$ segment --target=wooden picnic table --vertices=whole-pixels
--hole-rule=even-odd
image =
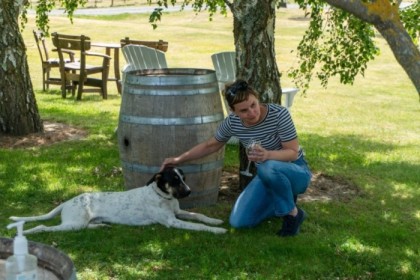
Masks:
[[[117,43],[113,43],[99,42],[96,43],[92,42],[90,46],[95,47],[105,48],[105,50],[106,54],[113,57],[114,62],[113,66],[114,70],[114,77],[108,78],[109,81],[115,81],[116,83],[117,89],[119,94],[121,94],[122,87],[121,84],[121,78],[119,62],[119,51],[121,47],[121,44]],[[112,49],[113,50],[113,54],[111,56],[111,54]]]

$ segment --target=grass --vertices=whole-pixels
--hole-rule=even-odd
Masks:
[[[420,211],[418,206],[420,194],[420,134],[418,97],[413,86],[382,39],[377,38],[383,52],[369,67],[364,78],[360,77],[353,85],[342,85],[333,79],[326,90],[314,82],[306,96],[298,95],[292,108],[292,114],[298,130],[301,142],[313,171],[347,179],[359,187],[363,194],[346,203],[337,201],[300,203],[310,216],[304,224],[300,235],[295,238],[281,239],[274,234],[280,226],[280,220],[268,220],[254,229],[236,230],[230,228],[228,234],[222,235],[165,228],[158,225],[142,227],[113,226],[109,228],[71,232],[37,234],[29,236],[31,240],[55,246],[73,258],[79,279],[420,279]],[[8,217],[14,215],[32,215],[45,212],[62,201],[86,191],[123,190],[123,177],[113,172],[114,168],[120,166],[118,148],[114,131],[118,121],[120,98],[113,83],[109,85],[109,100],[103,100],[96,94],[84,94],[82,102],[76,102],[70,98],[63,100],[57,90],[41,92],[40,63],[31,32],[35,20],[31,19],[23,33],[28,50],[28,58],[40,113],[43,119],[63,122],[85,128],[90,136],[83,140],[60,143],[46,147],[18,150],[0,150],[0,197],[3,206],[0,210],[0,236],[12,237],[15,233],[7,230]],[[232,18],[217,15],[211,23],[205,13],[180,12],[165,15],[158,29],[154,31],[147,22],[147,15],[125,15],[105,17],[77,18],[72,26],[63,17],[51,18],[51,30],[77,34],[83,32],[98,41],[115,42],[126,36],[147,40],[165,39],[169,41],[169,49],[166,55],[170,67],[212,68],[210,54],[225,50],[233,50]],[[307,23],[298,10],[280,10],[277,16],[276,45],[279,67],[284,73],[297,62],[290,51],[296,47]],[[232,206],[227,203],[219,203],[215,206],[202,208],[198,211],[227,221]],[[227,147],[225,167],[234,170],[237,166],[236,149]],[[282,86],[292,86],[291,81],[283,74]],[[60,220],[56,219],[45,224],[55,224]],[[222,226],[229,228],[228,222]]]

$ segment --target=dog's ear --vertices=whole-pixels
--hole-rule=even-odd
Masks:
[[[146,186],[147,185],[148,185],[154,182],[156,182],[162,177],[162,173],[161,172],[156,174],[147,182]]]
[[[176,168],[172,166],[166,166],[163,171],[171,171]]]

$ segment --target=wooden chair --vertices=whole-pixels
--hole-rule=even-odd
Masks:
[[[56,68],[59,72],[59,58],[50,58],[49,51],[46,44],[45,37],[43,32],[39,30],[33,30],[34,37],[36,42],[40,57],[41,58],[42,72],[43,92],[50,88],[49,87],[50,84],[61,85],[61,77],[50,77],[50,73],[53,68]],[[70,54],[70,58],[65,61],[70,62],[74,57]]]
[[[232,51],[228,52],[222,52],[214,54],[211,56],[214,68],[215,68],[216,74],[219,84],[219,88],[221,92],[225,89],[225,84],[234,82],[236,79],[236,56],[235,52]],[[282,88],[282,105],[289,110],[293,103],[294,97],[299,90],[296,88]],[[223,100],[225,102],[224,97]]]
[[[61,80],[62,95],[65,99],[67,90],[72,90],[72,96],[74,96],[76,87],[77,85],[77,100],[81,100],[82,94],[84,92],[100,92],[103,98],[107,100],[107,82],[111,57],[105,54],[90,52],[91,45],[91,41],[88,36],[80,35],[68,35],[54,33],[52,35],[52,40],[54,45],[57,49],[59,55]],[[77,52],[79,61],[65,62],[64,55],[68,51]],[[101,65],[97,65],[87,64],[96,57],[102,59]],[[94,89],[86,89],[85,86],[94,87]],[[96,74],[95,78],[91,76]],[[100,74],[100,78],[97,77]]]

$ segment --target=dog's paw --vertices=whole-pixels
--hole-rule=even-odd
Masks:
[[[223,220],[211,218],[208,219],[210,220],[205,221],[209,224],[214,225],[218,225],[223,224]]]
[[[223,234],[227,232],[227,229],[222,228],[214,227],[212,231],[214,232],[212,233],[219,234]]]
[[[22,219],[20,217],[12,216],[8,218],[14,221],[19,221]]]

